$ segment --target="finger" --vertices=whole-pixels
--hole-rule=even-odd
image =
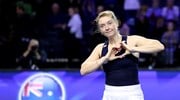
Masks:
[[[122,47],[126,48],[127,47],[127,43],[126,45],[125,41],[122,41],[121,45],[122,43]]]
[[[109,52],[108,50],[108,55],[112,55],[110,54],[115,53],[117,52],[117,48],[112,48],[112,50],[111,48]]]
[[[122,43],[126,44],[126,41],[122,41]]]
[[[123,46],[124,45],[127,45],[126,41],[122,41]]]
[[[126,52],[119,56],[119,58],[124,58],[126,55],[130,54],[130,53],[127,49]]]
[[[127,55],[125,53],[121,55],[120,54],[119,58],[123,58]]]
[[[131,47],[125,43],[125,41],[122,42],[122,47],[127,50],[130,51],[131,51]]]
[[[125,54],[120,56],[121,59],[125,57],[127,55]]]
[[[113,57],[109,59],[110,61],[120,58],[120,56],[117,56]]]

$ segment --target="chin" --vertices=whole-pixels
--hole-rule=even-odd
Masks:
[[[112,33],[110,33],[106,35],[108,38],[109,36],[109,38],[114,36],[116,34]]]

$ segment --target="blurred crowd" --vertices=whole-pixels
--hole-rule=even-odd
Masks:
[[[178,4],[178,0],[1,0],[0,3],[0,67],[4,69],[31,69],[36,70],[45,68],[79,68],[82,61],[84,61],[94,47],[99,43],[105,41],[105,38],[97,31],[96,24],[94,21],[95,18],[98,13],[105,10],[110,10],[114,11],[117,16],[119,20],[120,25],[119,30],[122,35],[139,35],[144,36],[148,38],[156,39],[162,42],[165,46],[165,50],[159,53],[153,54],[140,54],[140,67],[145,68],[153,69],[154,68],[178,68],[180,60],[180,26],[180,4]]]

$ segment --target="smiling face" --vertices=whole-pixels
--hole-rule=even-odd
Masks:
[[[103,18],[102,16],[99,20],[98,25],[100,31],[104,36],[108,37],[112,36],[116,33],[117,25],[111,17],[105,16]]]
[[[103,11],[105,12],[101,12],[96,19],[96,20],[98,27],[99,30],[102,34],[103,35],[106,37],[111,37],[118,33],[118,23],[117,19],[111,11]]]

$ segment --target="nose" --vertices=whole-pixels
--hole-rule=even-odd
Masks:
[[[105,25],[105,30],[109,30],[109,26],[107,25]]]

